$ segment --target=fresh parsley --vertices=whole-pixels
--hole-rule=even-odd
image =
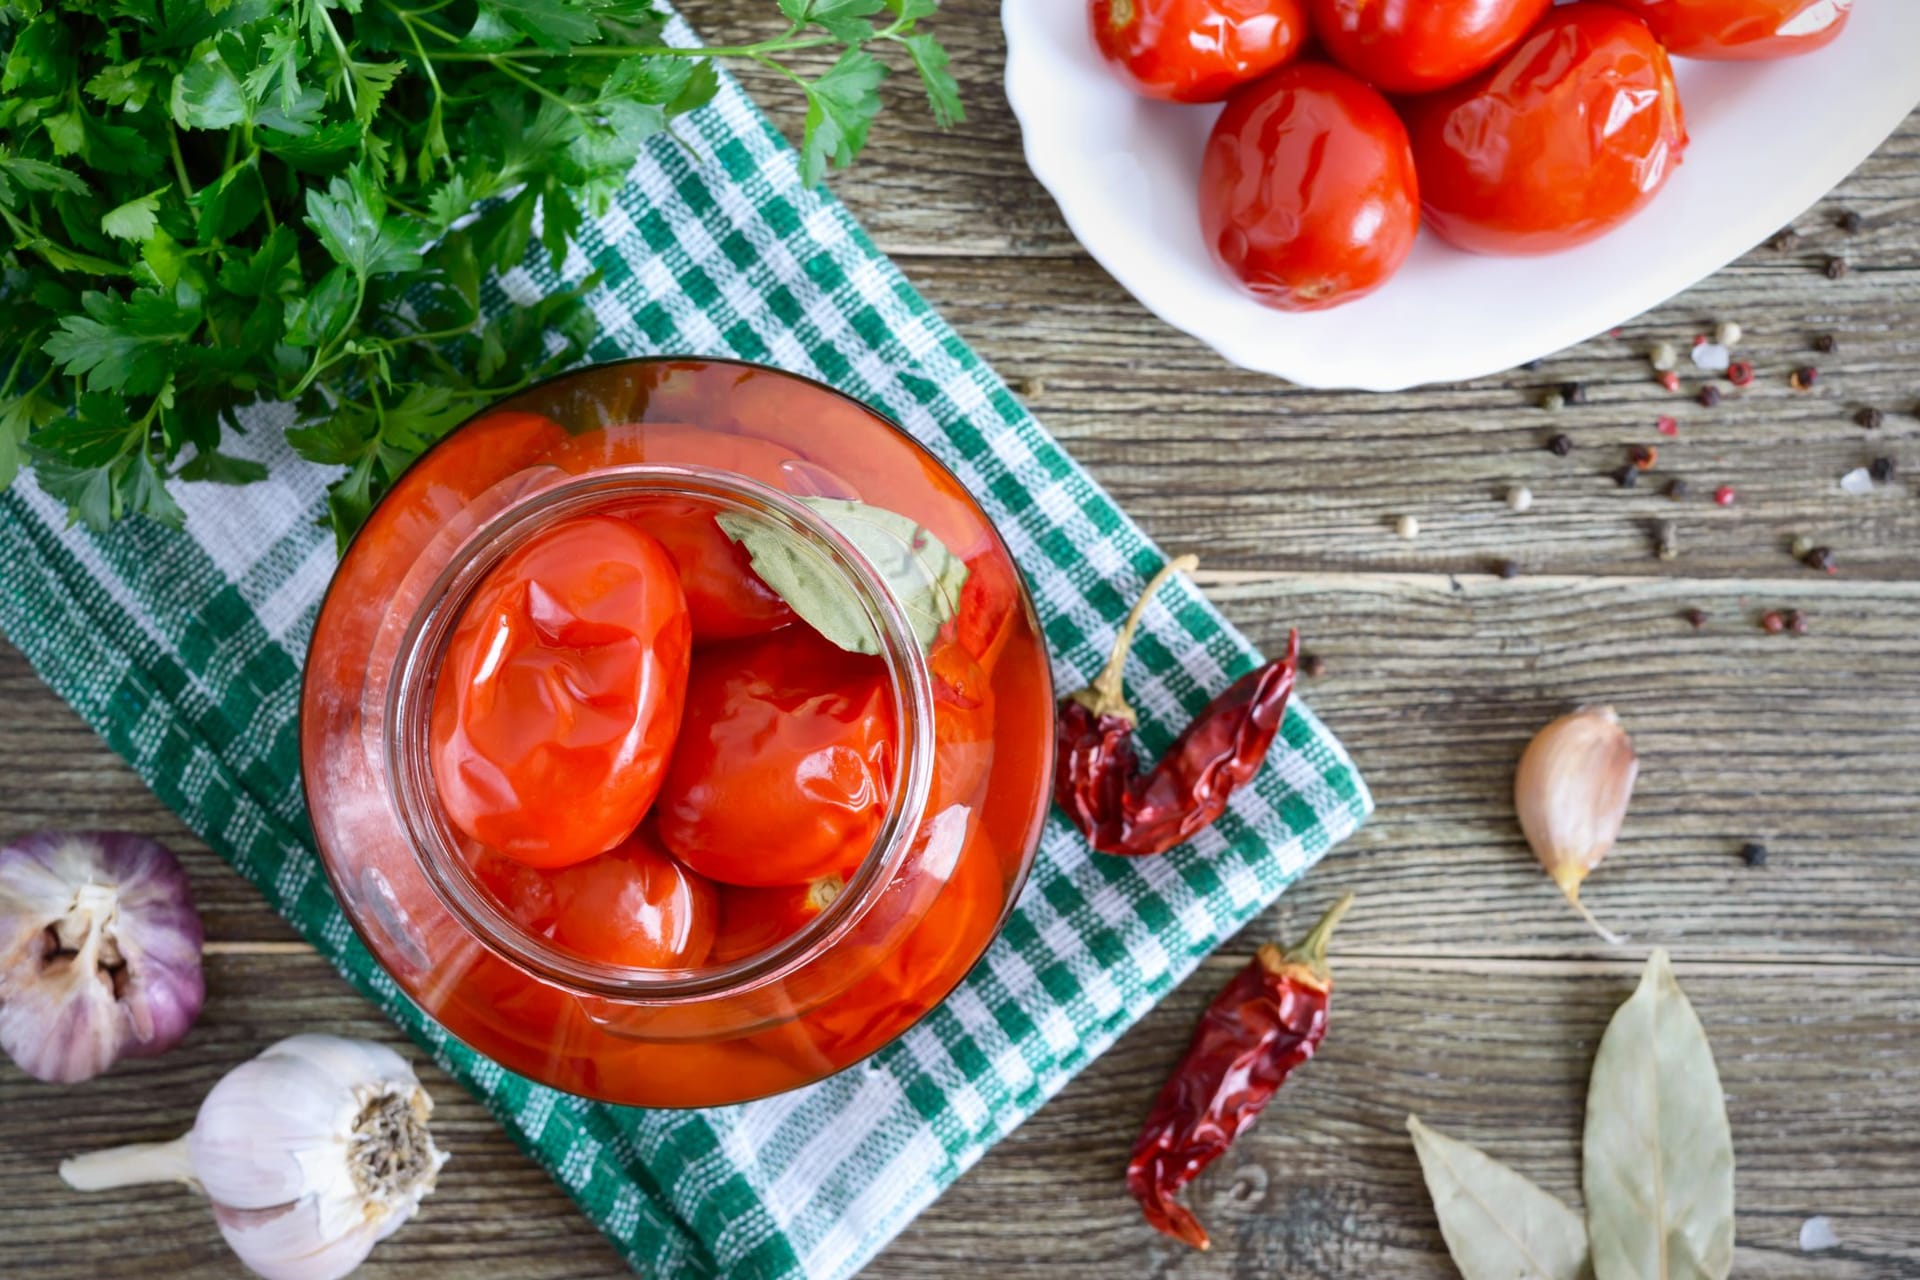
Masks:
[[[0,0],[0,489],[29,464],[42,487],[95,529],[135,513],[177,526],[184,516],[166,489],[169,479],[245,484],[264,477],[258,464],[222,451],[243,407],[262,398],[296,406],[288,438],[303,458],[345,469],[330,491],[330,521],[344,542],[401,469],[478,407],[581,359],[594,333],[585,283],[489,319],[481,305],[483,279],[518,264],[536,240],[557,266],[581,221],[606,209],[646,141],[715,96],[717,58],[751,61],[793,79],[807,104],[801,166],[809,184],[854,159],[879,108],[888,55],[916,72],[941,126],[963,118],[946,52],[923,26],[938,0],[775,0],[785,28],[757,42],[695,51],[665,42],[666,11],[647,0]],[[813,77],[788,65],[792,53],[840,50],[836,61]]]

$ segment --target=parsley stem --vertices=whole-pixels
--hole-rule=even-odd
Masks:
[[[183,195],[186,199],[191,200],[196,193],[189,176],[179,142],[177,131],[171,119],[167,118],[165,123],[171,157],[177,179]]]
[[[714,57],[760,58],[764,55],[815,48],[839,43],[833,36],[823,35],[792,40],[776,38],[749,45],[697,47],[685,47],[661,45],[582,45],[556,49],[530,48],[512,50],[513,58],[573,58],[592,57],[615,58],[658,56],[699,58]],[[433,58],[443,61],[483,61],[497,64],[503,55],[489,52],[451,50],[434,53]]]

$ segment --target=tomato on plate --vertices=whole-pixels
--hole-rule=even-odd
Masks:
[[[657,833],[665,847],[697,872],[725,884],[751,886],[802,884],[834,874],[848,875],[868,851],[887,810],[895,765],[895,710],[884,663],[878,658],[847,653],[806,627],[794,626],[769,636],[710,648],[695,656],[688,681],[683,727],[654,810]]]
[[[1200,209],[1203,234],[1214,257],[1262,304],[1284,311],[1320,311],[1367,295],[1393,276],[1411,249],[1419,226],[1419,185],[1405,127],[1379,92],[1347,72],[1322,64],[1300,64],[1282,69],[1234,94],[1213,127],[1201,162]]]
[[[659,542],[625,521],[598,515],[569,518],[540,532],[493,567],[474,591],[449,642],[433,695],[430,759],[442,807],[453,825],[479,844],[534,867],[554,868],[582,861],[614,847],[639,825],[661,783],[679,726],[690,651],[688,610],[672,561]]]
[[[746,550],[726,535],[715,522],[713,505],[693,499],[647,499],[620,512],[662,543],[675,564],[688,606],[694,643],[701,645],[763,634],[792,622],[795,616],[789,606],[754,573]]]
[[[1706,60],[1757,60],[1793,56],[1823,48],[1837,38],[1850,16],[1852,0],[1607,0],[1645,20],[1656,37],[1675,56]]]
[[[719,925],[709,958],[715,964],[729,963],[764,951],[800,931],[836,900],[845,888],[845,879],[836,873],[808,883],[754,888],[728,885],[719,894]]]
[[[1305,45],[1308,27],[1304,0],[1091,0],[1090,19],[1095,43],[1112,68],[1134,91],[1150,98],[1191,103],[1219,101],[1239,86],[1283,65]]]
[[[1583,244],[1628,220],[1650,201],[1680,162],[1688,137],[1668,55],[1641,21],[1604,4],[1585,2],[1554,9],[1499,65],[1473,81],[1411,103],[1408,119],[1427,223],[1451,244],[1474,252],[1514,255],[1548,253]]]
[[[1522,38],[1554,1],[1550,0],[1348,0],[1311,0],[1312,27],[1325,51],[1335,61],[1386,93],[1417,94],[1451,86],[1485,69]]]

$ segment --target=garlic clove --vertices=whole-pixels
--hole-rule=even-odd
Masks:
[[[1631,741],[1611,707],[1584,708],[1554,720],[1537,734],[1524,751],[1515,775],[1514,798],[1520,825],[1538,860],[1574,907],[1605,940],[1616,943],[1624,940],[1599,924],[1580,901],[1580,887],[1613,847],[1622,827],[1638,771],[1638,759]]]
[[[322,1211],[309,1200],[263,1209],[239,1209],[215,1203],[214,1214],[223,1238],[249,1269],[268,1280],[339,1280],[363,1263],[380,1236],[373,1223],[363,1221],[329,1231],[321,1226]]]

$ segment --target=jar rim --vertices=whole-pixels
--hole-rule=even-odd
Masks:
[[[927,660],[904,607],[859,546],[801,500],[745,475],[712,467],[637,463],[608,466],[532,489],[471,531],[443,566],[400,639],[396,676],[386,691],[385,771],[391,795],[421,871],[442,906],[495,956],[579,997],[599,997],[634,1006],[669,1007],[748,993],[780,983],[844,940],[881,899],[910,850],[927,810],[935,758],[933,695]],[[900,733],[888,807],[867,853],[840,893],[812,921],[771,947],[723,965],[681,970],[642,969],[591,960],[534,934],[511,919],[461,856],[437,802],[426,752],[426,728],[441,655],[475,588],[504,557],[555,522],[642,497],[705,500],[767,521],[818,553],[851,589],[877,635]]]

